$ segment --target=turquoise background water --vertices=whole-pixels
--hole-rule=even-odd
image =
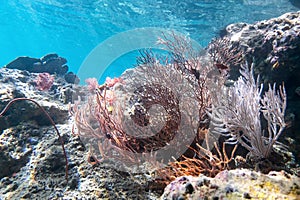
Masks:
[[[284,13],[299,10],[287,0],[204,0],[200,1],[190,0],[183,1],[173,0],[147,0],[143,1],[125,0],[34,0],[1,0],[0,7],[0,66],[3,66],[19,56],[41,57],[46,54],[54,52],[67,59],[70,70],[76,72],[90,51],[108,38],[118,33],[136,28],[149,27],[171,28],[184,34],[189,34],[191,38],[195,40],[200,44],[204,46],[214,37],[218,35],[220,30],[230,23],[242,22],[253,23],[253,22],[278,16]],[[124,66],[131,62],[126,63],[123,58],[123,62],[114,62],[114,67],[122,65]]]

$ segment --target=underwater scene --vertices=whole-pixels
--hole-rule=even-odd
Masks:
[[[39,199],[149,199],[154,200],[215,199],[300,199],[300,0],[186,0],[182,1],[149,0],[143,1],[117,0],[7,0],[0,3],[0,162],[0,200]]]

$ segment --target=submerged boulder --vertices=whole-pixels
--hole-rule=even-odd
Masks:
[[[259,74],[261,79],[265,83],[271,83],[275,82],[279,83],[284,82],[288,84],[290,82],[295,82],[300,85],[299,77],[300,73],[300,10],[299,12],[287,13],[279,17],[268,20],[264,20],[253,24],[241,23],[232,24],[226,27],[226,37],[230,37],[231,45],[235,45],[238,43],[244,52],[246,60],[249,62],[255,62],[255,74]]]
[[[299,199],[300,195],[300,178],[294,175],[290,175],[283,172],[271,172],[267,175],[247,169],[235,169],[237,170],[223,171],[221,172],[214,178],[207,177],[203,175],[196,177],[187,176],[179,177],[168,185],[165,189],[163,194],[160,200],[175,199],[247,199]]]
[[[57,74],[62,75],[66,74],[68,70],[68,66],[66,65],[67,61],[66,59],[61,57],[56,54],[49,54],[39,59],[38,58],[24,57],[19,57],[14,60],[5,66],[6,68],[13,69],[25,70],[29,72],[37,73],[46,72],[52,74],[56,73]]]
[[[69,69],[67,65],[66,66],[67,61],[65,58],[61,57],[54,53],[52,54],[48,54],[44,56],[41,58],[33,58],[25,56],[19,57],[14,60],[5,66],[6,68],[10,69],[14,69],[25,70],[31,73],[43,73],[45,72],[51,74],[56,74],[62,76],[66,76]],[[67,82],[72,83],[78,84],[79,82],[79,78],[74,74],[72,75],[75,76],[71,79],[66,77]]]

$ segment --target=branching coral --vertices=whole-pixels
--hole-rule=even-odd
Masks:
[[[158,44],[162,45],[167,51],[171,52],[171,57],[172,67],[178,70],[185,76],[189,79],[194,80],[188,77],[195,76],[197,85],[196,90],[199,106],[199,116],[201,121],[207,119],[206,113],[207,109],[211,107],[211,93],[214,89],[214,87],[221,87],[224,83],[226,79],[226,73],[220,73],[220,69],[216,66],[214,61],[221,58],[221,52],[225,53],[227,57],[226,60],[226,64],[228,64],[232,61],[240,59],[241,54],[233,55],[233,51],[236,51],[236,48],[230,49],[223,47],[226,45],[218,46],[214,46],[210,48],[210,51],[216,52],[209,55],[211,56],[203,56],[201,50],[196,50],[189,38],[172,33],[170,34],[164,34],[163,37],[158,39]]]
[[[190,148],[194,153],[194,157],[188,157],[183,155],[179,160],[175,160],[172,162],[170,162],[168,167],[163,168],[156,171],[157,182],[161,181],[167,184],[172,181],[176,178],[182,176],[187,176],[189,175],[194,176],[198,176],[201,174],[208,176],[213,177],[221,171],[228,169],[230,169],[229,164],[233,159],[237,146],[236,144],[232,150],[229,158],[225,148],[226,144],[224,142],[221,149],[216,142],[212,142],[214,143],[210,147],[209,136],[210,138],[208,129],[202,129],[200,134],[203,134],[205,138],[205,143],[204,147],[197,142],[195,149],[191,147]],[[214,147],[215,152],[211,151]]]
[[[194,50],[189,40],[174,34],[166,35],[162,38],[159,38],[158,43],[165,46],[165,49],[171,52],[171,60],[167,59],[164,63],[157,59],[150,51],[146,51],[137,59],[138,65],[133,69],[127,70],[116,84],[110,84],[111,80],[98,87],[86,103],[76,108],[75,119],[77,128],[82,139],[86,139],[90,146],[90,155],[92,164],[108,159],[114,159],[120,163],[134,163],[146,160],[158,166],[151,166],[156,172],[162,182],[166,183],[178,176],[187,175],[198,175],[202,173],[212,176],[221,171],[229,168],[229,164],[233,159],[237,145],[241,144],[256,158],[266,158],[270,155],[272,148],[285,127],[284,114],[286,103],[286,95],[283,86],[277,92],[274,85],[261,97],[263,88],[246,65],[242,65],[241,76],[232,86],[225,86],[228,71],[232,65],[240,63],[244,54],[236,47],[226,47],[227,39],[217,41],[209,47],[209,56],[204,56]],[[228,137],[227,143],[235,144],[234,148],[225,149],[226,143],[221,144],[219,149],[219,142],[216,138],[211,144],[206,141],[221,135]],[[173,156],[171,153],[165,153],[166,157],[161,156],[160,150],[168,147],[175,154],[173,162],[169,160],[167,168],[158,164],[163,158],[165,162]],[[261,115],[267,123],[267,129],[263,130],[261,123]],[[154,105],[160,105],[151,112]],[[207,133],[209,123],[211,132]],[[99,150],[100,154],[95,153],[94,149]],[[178,150],[184,146],[184,151]]]
[[[172,54],[172,58],[171,62],[161,63],[150,51],[146,52],[138,59],[139,65],[133,69],[127,71],[121,76],[122,82],[112,86],[106,83],[97,89],[96,95],[92,95],[87,103],[76,109],[75,116],[76,125],[79,131],[80,136],[87,139],[92,138],[97,141],[94,147],[99,149],[100,156],[95,156],[101,159],[116,157],[132,159],[134,155],[155,152],[163,149],[170,152],[164,154],[169,155],[178,151],[177,155],[172,155],[179,158],[193,141],[197,134],[203,120],[207,119],[206,110],[210,105],[209,83],[212,78],[213,65],[200,65],[201,61],[196,52],[192,48],[189,42],[182,38],[173,34],[171,40],[166,37],[158,41],[167,47]],[[158,159],[164,159],[166,163],[171,156]],[[108,96],[114,96],[113,101]]]
[[[163,66],[158,63],[152,63],[137,67],[135,69],[128,71],[122,75],[122,82],[110,87],[106,84],[99,87],[95,95],[91,96],[90,101],[81,108],[76,111],[75,118],[77,127],[81,136],[98,139],[98,147],[102,158],[109,158],[118,157],[112,155],[118,155],[122,158],[126,158],[125,154],[130,161],[135,156],[142,160],[143,154],[146,154],[163,149],[166,151],[175,151],[167,148],[172,145],[186,149],[185,143],[191,142],[196,134],[197,128],[199,122],[197,111],[193,108],[198,107],[198,103],[195,91],[196,84],[189,83],[183,74],[170,66]],[[113,93],[115,97],[115,101],[110,101],[107,95]],[[173,85],[174,80],[179,84]],[[188,101],[191,104],[184,104]],[[111,150],[107,152],[107,147]],[[118,152],[113,153],[113,150]]]
[[[233,45],[228,37],[222,37],[224,38],[219,38],[213,39],[210,43],[207,48],[207,50],[214,63],[214,65],[220,69],[225,69],[230,67],[236,65],[240,64],[243,60],[243,52],[238,44]]]
[[[263,89],[263,85],[259,85],[259,78],[255,79],[253,73],[253,63],[249,71],[248,65],[242,65],[240,72],[243,75],[236,81],[232,87],[224,87],[219,93],[215,94],[211,117],[211,129],[213,133],[220,134],[229,138],[227,142],[235,144],[239,143],[243,146],[256,158],[269,158],[273,146],[286,126],[284,119],[284,115],[286,107],[286,95],[284,87],[280,86],[277,92],[274,84],[272,88],[269,84],[269,90],[262,95]],[[267,127],[266,130],[262,128],[261,116],[263,116],[267,123]]]

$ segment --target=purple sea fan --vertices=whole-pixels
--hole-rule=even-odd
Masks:
[[[243,146],[256,158],[269,158],[273,145],[274,145],[286,126],[284,119],[284,115],[286,107],[286,94],[284,86],[279,86],[279,90],[277,91],[274,84],[272,88],[270,84],[268,90],[262,96],[263,85],[259,83],[259,77],[255,80],[253,73],[253,63],[249,71],[248,65],[242,65],[240,71],[241,75],[232,87],[224,87],[214,95],[211,115],[211,124],[210,128],[212,133],[220,134],[225,136],[228,138],[227,142],[234,144],[239,143]],[[267,123],[266,129],[261,126],[261,116],[263,116]]]

